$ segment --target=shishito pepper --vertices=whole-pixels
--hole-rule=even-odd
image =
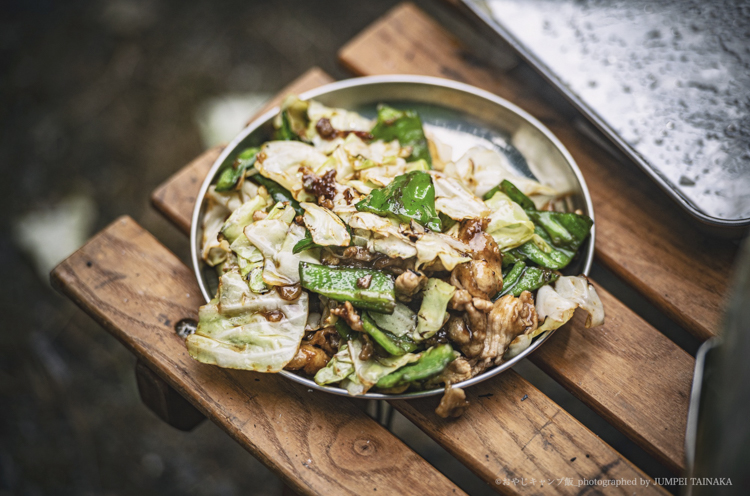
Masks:
[[[368,196],[356,204],[357,211],[368,212],[384,216],[394,217],[400,221],[407,223],[413,220],[426,227],[437,232],[441,232],[441,222],[435,207],[435,190],[430,175],[423,171],[414,171],[398,176],[385,188],[373,190]]]
[[[402,147],[411,147],[411,154],[407,159],[407,163],[423,159],[431,169],[432,162],[427,140],[425,136],[421,119],[417,112],[412,110],[401,111],[386,105],[379,105],[378,110],[378,120],[371,133],[375,140],[380,139],[390,141],[397,139]]]
[[[511,280],[511,274],[509,274],[508,280],[504,281],[503,290],[492,300],[495,300],[507,294],[511,294],[517,297],[524,291],[533,291],[545,285],[557,280],[559,278],[559,274],[547,269],[535,267],[524,267],[524,262],[518,262],[511,271],[512,274],[517,267],[521,267],[518,273],[514,275],[515,279]]]
[[[265,187],[269,194],[275,202],[288,202],[298,215],[304,215],[304,211],[289,191],[274,181],[259,174],[254,174],[249,178],[254,182]]]
[[[512,263],[527,259],[545,268],[553,270],[559,270],[567,266],[574,257],[576,252],[588,235],[593,224],[593,220],[587,216],[574,213],[564,212],[540,211],[536,209],[532,201],[509,181],[503,180],[498,186],[489,192],[485,196],[501,191],[507,195],[510,199],[521,206],[536,226],[535,232],[543,242],[532,240],[504,254],[503,264]]]
[[[378,343],[387,352],[392,355],[399,356],[417,350],[417,344],[411,338],[406,335],[400,337],[379,328],[367,313],[363,313],[361,318],[364,331],[372,337],[374,341]]]
[[[300,281],[302,287],[337,301],[349,301],[354,307],[384,313],[392,313],[396,305],[393,279],[388,275],[377,270],[332,267],[305,262],[301,262],[299,266]],[[361,281],[369,280],[369,285],[365,288]]]
[[[259,149],[256,147],[252,147],[246,149],[239,153],[231,165],[225,168],[220,174],[216,186],[216,191],[223,192],[233,189],[247,170],[254,166]]]
[[[400,368],[381,378],[377,383],[377,388],[387,389],[407,384],[415,381],[427,379],[443,371],[447,365],[455,359],[455,355],[450,344],[442,344],[425,351],[417,361]]]

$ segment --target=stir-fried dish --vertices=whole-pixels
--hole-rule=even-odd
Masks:
[[[562,211],[559,192],[539,182],[515,175],[503,153],[476,146],[454,161],[449,147],[428,135],[417,112],[380,105],[375,121],[350,111],[288,97],[274,122],[274,140],[240,151],[223,166],[208,193],[203,226],[202,259],[217,270],[219,285],[215,298],[201,308],[198,328],[186,341],[190,355],[197,360],[223,367],[263,372],[298,371],[321,385],[336,385],[357,396],[367,392],[398,393],[446,387],[437,413],[443,416],[459,416],[467,404],[463,390],[454,386],[521,353],[538,337],[565,324],[579,306],[588,313],[587,327],[603,324],[604,312],[596,291],[584,276],[564,276],[560,271],[570,264],[589,234],[593,221],[583,213]]]

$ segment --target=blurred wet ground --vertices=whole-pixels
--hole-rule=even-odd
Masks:
[[[133,217],[181,258],[188,259],[187,239],[149,206],[149,195],[154,188],[204,149],[204,145],[234,131],[210,126],[222,109],[240,108],[247,113],[309,67],[317,65],[338,79],[350,76],[335,63],[335,51],[397,1],[355,2],[342,0],[224,1],[203,2],[126,0],[53,2],[48,0],[6,2],[0,21],[0,269],[3,274],[0,341],[0,495],[85,494],[281,494],[281,482],[212,423],[206,422],[188,435],[164,425],[139,402],[134,375],[134,357],[83,313],[49,287],[46,276],[50,266],[88,236],[124,213]],[[655,476],[664,476],[665,470],[528,363],[520,371],[610,443]],[[471,494],[489,493],[488,488],[408,422],[396,416],[393,431]],[[445,21],[443,7],[426,1],[416,3]],[[610,276],[603,273],[594,276],[600,281]]]

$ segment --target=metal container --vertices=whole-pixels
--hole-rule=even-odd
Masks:
[[[416,76],[390,75],[358,78],[329,84],[299,95],[303,99],[314,99],[325,105],[355,110],[368,117],[375,117],[378,103],[388,103],[399,107],[416,109],[422,117],[426,130],[453,148],[453,159],[457,159],[472,146],[481,145],[498,150],[507,156],[518,175],[535,178],[567,194],[566,200],[570,209],[579,209],[593,218],[592,202],[585,182],[573,158],[556,137],[536,119],[518,107],[490,93],[468,85],[438,78]],[[210,170],[201,188],[192,218],[191,239],[192,263],[203,295],[208,302],[216,292],[217,278],[214,269],[205,265],[200,258],[201,227],[207,191],[221,166],[227,161],[233,161],[237,153],[248,146],[257,146],[271,138],[273,118],[280,109],[274,108],[253,121],[229,144]],[[479,383],[508,369],[539,347],[552,333],[541,336],[524,352],[502,364],[455,386],[464,387]],[[594,254],[594,228],[589,239],[582,247],[580,255],[564,272],[572,275],[589,273]],[[281,371],[283,376],[311,388],[341,395],[349,395],[343,388],[319,386],[312,380],[290,371]],[[442,388],[395,395],[368,393],[359,397],[371,399],[413,398],[442,394]]]
[[[750,155],[747,151],[750,140],[747,125],[750,114],[744,102],[748,97],[747,52],[736,48],[746,46],[745,33],[750,23],[748,12],[740,9],[741,2],[733,0],[709,3],[696,0],[655,2],[590,2],[534,0],[460,0],[460,4],[484,32],[488,29],[500,37],[530,66],[557,90],[594,129],[582,121],[575,123],[585,132],[637,165],[709,235],[740,239],[750,230]]]

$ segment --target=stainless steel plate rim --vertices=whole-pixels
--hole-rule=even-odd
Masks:
[[[576,177],[580,185],[589,216],[594,219],[593,206],[587,186],[581,172],[572,156],[556,136],[539,121],[521,108],[493,94],[470,85],[436,77],[404,75],[379,75],[343,80],[324,85],[299,95],[302,100],[312,99],[338,90],[359,86],[393,83],[436,86],[472,94],[502,107],[516,114],[529,123],[546,137],[562,155]],[[246,137],[275,116],[279,111],[279,107],[275,107],[257,118],[241,131],[227,146],[211,167],[200,189],[192,216],[190,237],[192,265],[199,285],[206,302],[212,300],[202,276],[198,234],[198,227],[201,221],[202,207],[207,192],[218,170],[230,154]],[[515,357],[474,377],[454,385],[463,388],[479,383],[512,367],[544,343],[555,331],[550,331],[538,338],[525,350]],[[328,386],[320,386],[312,380],[289,371],[280,371],[281,375],[314,390],[318,390],[342,396],[351,396],[345,389]],[[399,394],[368,393],[354,397],[366,399],[409,399],[443,394],[443,388]],[[588,275],[593,260],[595,237],[595,224],[586,247],[586,257],[583,264],[583,273]]]

